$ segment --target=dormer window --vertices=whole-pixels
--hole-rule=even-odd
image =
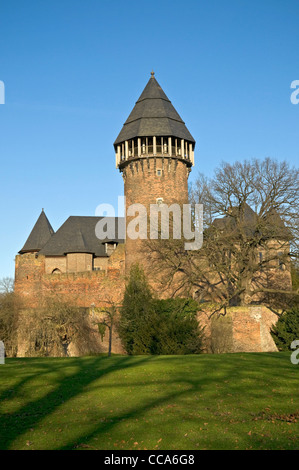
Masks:
[[[116,248],[117,244],[112,242],[106,243],[105,244],[105,253],[109,256],[113,253]]]

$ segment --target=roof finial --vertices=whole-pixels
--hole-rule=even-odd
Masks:
[[[152,69],[151,74],[151,78],[154,78],[155,73],[154,72]]]

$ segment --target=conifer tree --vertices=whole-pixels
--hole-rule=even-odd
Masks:
[[[149,346],[152,340],[153,334],[154,317],[155,315],[153,305],[153,295],[146,279],[144,272],[140,266],[137,264],[131,268],[129,281],[126,288],[120,317],[119,332],[123,345],[128,354],[145,354],[150,353]]]
[[[277,347],[281,351],[290,351],[292,342],[299,339],[299,308],[298,306],[283,314],[282,314],[275,326],[272,329],[271,333]]]

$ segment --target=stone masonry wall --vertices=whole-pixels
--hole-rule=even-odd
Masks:
[[[77,306],[90,308],[90,321],[92,326],[94,322],[92,317],[93,305],[97,308],[107,306],[111,302],[121,304],[125,288],[124,265],[124,245],[119,245],[109,259],[105,270],[54,274],[45,274],[45,257],[34,253],[19,255],[16,258],[15,291],[21,298],[23,302],[23,310],[20,316],[18,336],[18,356],[26,355],[28,348],[28,339],[25,332],[30,322],[30,309],[38,307],[46,297],[55,294],[71,299]],[[108,330],[101,341],[96,326],[94,326],[95,341],[99,343],[98,352],[108,352]],[[111,352],[120,353],[124,352],[115,330],[114,332]],[[77,355],[78,351],[73,343],[70,348],[70,354]]]
[[[58,272],[65,273],[67,270],[67,257],[65,256],[59,256],[53,257],[55,256],[51,257],[46,257],[45,260],[45,273],[47,274],[51,274],[54,270],[58,270]]]
[[[188,179],[189,171],[185,163],[179,160],[159,157],[149,157],[129,164],[123,171],[124,183],[124,191],[126,198],[126,209],[133,204],[139,203],[146,206],[148,216],[150,212],[150,204],[156,204],[158,198],[162,198],[164,203],[168,205],[176,203],[181,204],[188,204]],[[137,262],[141,262],[146,270],[150,267],[150,260],[146,249],[144,240],[132,240],[127,237],[126,244],[126,272],[128,275],[131,265]],[[127,226],[134,217],[127,216]],[[158,175],[158,170],[161,170],[161,176]]]
[[[201,325],[205,327],[205,351],[211,353],[238,352],[273,352],[278,350],[270,333],[271,327],[277,322],[278,318],[271,310],[263,306],[249,306],[247,307],[232,307],[228,309],[226,315],[217,317],[217,315],[210,317],[211,312],[209,311],[199,313],[198,319]]]
[[[25,325],[30,319],[25,309],[38,307],[44,297],[54,293],[69,297],[79,306],[90,308],[90,318],[93,322],[94,308],[107,306],[107,302],[121,303],[125,289],[124,250],[124,245],[119,245],[109,260],[109,265],[105,270],[77,273],[45,274],[45,257],[32,254],[26,254],[16,257],[16,275],[15,290],[22,298],[24,302],[24,311],[22,315],[21,325]],[[249,306],[247,307],[234,307],[229,309],[225,317],[215,318],[209,318],[210,312],[200,312],[199,317],[200,324],[205,327],[205,352],[252,352],[273,351],[277,350],[270,333],[271,326],[277,322],[277,316],[264,306]],[[19,356],[26,353],[27,339],[22,333],[22,327],[19,331]],[[121,344],[115,330],[111,349],[115,353],[124,353]],[[108,330],[99,344],[99,350],[105,353],[108,349]],[[76,345],[71,345],[70,354],[77,355]],[[94,335],[99,343],[98,333],[95,328]]]
[[[62,294],[68,294],[77,300],[78,305],[84,307],[88,307],[93,303],[100,306],[102,300],[108,300],[109,297],[113,301],[119,302],[124,290],[124,245],[119,245],[109,259],[108,264],[105,270],[93,271],[73,272],[57,274],[45,274],[45,256],[32,253],[20,255],[16,256],[15,288],[15,292],[20,295],[28,308],[37,307],[44,296],[49,295],[54,292]]]

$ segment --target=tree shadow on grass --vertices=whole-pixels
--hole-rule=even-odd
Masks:
[[[258,353],[251,356],[247,355],[240,359],[235,355],[226,355],[225,361],[218,355],[209,358],[208,362],[203,361],[200,365],[200,375],[193,376],[181,370],[171,378],[171,383],[166,378],[154,383],[163,390],[168,389],[166,395],[157,397],[153,396],[140,404],[136,404],[132,409],[113,415],[112,419],[100,423],[94,427],[93,431],[82,435],[58,448],[61,450],[81,448],[95,448],[94,439],[101,441],[101,437],[107,436],[116,427],[123,422],[137,422],[151,411],[160,407],[164,407],[171,403],[177,403],[203,393],[206,399],[205,409],[209,410],[208,406],[212,404],[212,408],[217,395],[216,389],[217,385],[229,383],[229,391],[245,401],[259,400],[265,384],[269,390],[276,386],[283,373],[288,380],[294,379],[294,370],[286,371],[284,360],[276,364],[275,371],[278,375],[273,376],[273,357],[264,357],[260,364],[257,360],[261,357]],[[196,403],[194,403],[194,416],[186,416],[182,412],[174,410],[173,414],[168,416],[170,422],[164,423],[170,438],[171,434],[177,441],[176,433],[182,420],[190,422],[190,430],[198,425],[200,418],[203,426],[204,417],[198,418],[196,411]],[[230,416],[227,420],[228,429],[227,436],[219,436],[219,431],[215,437],[215,446],[219,448],[227,448],[227,440],[233,442],[237,436],[233,427]],[[242,438],[244,447],[250,447],[253,443],[252,439],[247,433]],[[247,380],[253,374],[252,378],[254,383],[245,387],[246,396],[244,396],[244,385],[239,379]],[[126,386],[143,386],[142,382],[136,382],[132,383],[127,383]],[[252,425],[252,414],[248,413],[248,425]],[[168,358],[175,364],[176,359],[181,362],[182,358]],[[209,413],[213,414],[218,410],[211,408]],[[181,449],[188,450],[188,443],[185,448],[183,443]],[[241,361],[241,370],[236,364]],[[282,400],[288,396],[281,394]],[[218,368],[216,375],[213,366]],[[282,356],[276,357],[280,360]]]
[[[31,401],[13,413],[7,413],[2,416],[0,449],[9,449],[15,440],[42,421],[64,403],[86,392],[86,388],[102,391],[107,389],[107,398],[113,389],[117,390],[124,386],[123,399],[131,393],[131,387],[142,387],[150,384],[159,390],[158,394],[153,393],[138,401],[128,408],[113,414],[109,420],[98,419],[92,430],[86,433],[82,430],[80,437],[65,439],[63,445],[55,445],[55,449],[93,448],[94,439],[102,440],[121,423],[138,421],[152,411],[171,403],[193,399],[199,394],[203,395],[205,400],[201,407],[215,406],[215,410],[207,411],[212,415],[216,410],[216,404],[219,399],[219,386],[224,396],[229,392],[240,400],[259,403],[260,397],[278,387],[282,378],[294,387],[294,367],[287,367],[286,358],[278,354],[261,355],[252,353],[241,355],[232,355],[197,356],[155,357],[141,356],[137,357],[87,358],[73,358],[66,360],[49,360],[46,366],[42,365],[37,374],[31,373],[16,384],[15,395],[22,395],[22,387],[33,379],[42,378],[48,374],[57,374],[55,388],[42,397]],[[176,408],[166,418],[169,435],[176,439],[177,427],[182,419],[194,426],[198,426],[200,408],[194,401],[194,416],[184,416],[184,410]],[[120,383],[112,380],[112,383],[96,382],[114,372],[122,372],[137,366],[145,366],[146,371],[142,381],[139,374],[134,372],[131,379]],[[156,364],[165,374],[154,371],[151,380],[147,374],[149,360],[152,368]],[[288,398],[288,389],[286,387],[280,390],[279,400],[283,403]],[[225,437],[217,435],[214,445],[225,447]],[[243,439],[243,448],[252,444],[252,438],[246,435]],[[233,442],[234,432],[233,425],[226,421],[230,429],[228,438]],[[248,420],[252,420],[247,405],[245,414]],[[33,359],[33,367],[41,365]],[[145,422],[136,424],[136,428],[141,425],[145,426]],[[77,370],[70,373],[69,366]],[[97,419],[95,409],[92,417]],[[124,404],[119,403],[118,409]],[[182,444],[182,449],[188,449]]]
[[[128,357],[109,358],[103,358],[95,357],[93,358],[73,358],[69,359],[67,364],[64,360],[59,361],[59,359],[46,361],[42,365],[42,360],[37,360],[33,359],[33,364],[41,365],[42,371],[37,373],[33,373],[18,382],[14,388],[3,391],[0,397],[0,401],[13,397],[23,399],[22,390],[25,384],[29,384],[30,380],[45,377],[51,373],[61,372],[57,386],[50,392],[35,400],[30,401],[15,412],[2,414],[1,418],[0,437],[0,449],[3,450],[9,449],[14,440],[29,430],[34,427],[64,403],[83,393],[85,388],[95,381],[117,370],[123,370],[147,362],[149,357],[139,358],[135,361]],[[76,368],[75,372],[68,375],[63,372],[70,366]]]
[[[28,385],[31,380],[37,377],[40,379],[44,376],[47,376],[51,373],[57,373],[61,370],[61,377],[63,377],[63,371],[66,364],[54,358],[47,358],[47,362],[39,358],[23,358],[21,359],[13,360],[6,364],[5,369],[11,368],[11,372],[6,370],[6,378],[12,377],[17,381],[8,388],[4,388],[0,393],[0,403],[2,403],[6,400],[10,400],[19,395],[28,382]],[[15,373],[16,364],[22,367],[23,371],[17,375]],[[24,378],[18,379],[19,376],[23,376]]]

